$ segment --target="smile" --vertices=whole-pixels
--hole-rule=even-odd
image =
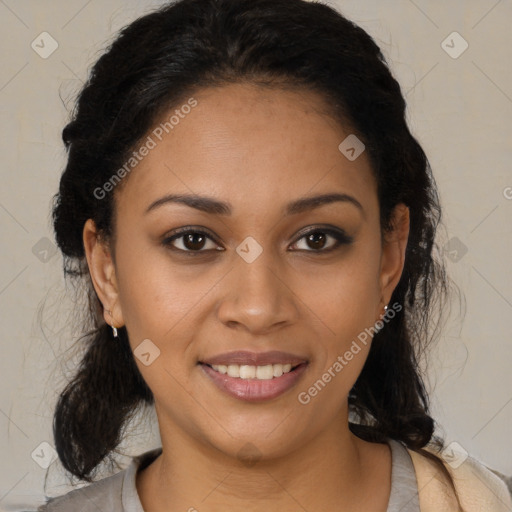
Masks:
[[[210,365],[200,362],[200,367],[212,383],[221,391],[237,399],[252,402],[259,402],[274,399],[294,387],[306,370],[308,363],[304,362],[293,367],[291,364],[268,364],[260,366],[229,364],[231,365]]]

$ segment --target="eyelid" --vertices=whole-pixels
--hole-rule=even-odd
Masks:
[[[209,237],[217,243],[219,243],[216,236],[207,229],[202,227],[188,226],[176,229],[172,231],[172,232],[165,236],[164,241],[167,240],[179,238],[179,235],[185,235],[191,233],[199,233]]]
[[[310,226],[300,231],[297,235],[296,242],[306,236],[313,233],[317,232],[321,232],[335,237],[339,237],[344,239],[348,242],[353,242],[353,237],[347,234],[345,230],[333,226],[325,225],[318,225],[316,226]]]
[[[302,250],[303,252],[315,254],[328,254],[340,248],[344,245],[352,244],[354,237],[347,234],[344,229],[327,226],[323,226],[319,225],[319,226],[308,227],[300,231],[292,245],[296,244],[305,237],[311,234],[319,232],[328,235],[335,239],[335,243],[332,248],[316,250]]]
[[[186,226],[172,231],[172,233],[165,235],[161,243],[166,247],[183,254],[194,254],[209,253],[213,250],[187,251],[174,247],[171,243],[178,239],[179,239],[188,234],[192,233],[196,233],[201,234],[205,236],[210,239],[218,245],[220,244],[216,237],[208,230],[206,228],[190,226]],[[223,249],[212,249],[215,250],[225,250]]]

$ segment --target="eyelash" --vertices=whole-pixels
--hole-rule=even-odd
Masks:
[[[310,253],[323,254],[332,252],[340,248],[344,245],[348,245],[353,242],[353,238],[340,230],[340,231],[330,228],[323,228],[317,227],[301,234],[301,236],[292,244],[294,245],[309,235],[317,233],[322,233],[330,236],[334,238],[336,242],[333,247],[328,249],[312,250],[299,250]],[[200,228],[181,228],[174,233],[171,237],[167,237],[162,241],[162,245],[174,251],[177,251],[188,255],[195,256],[212,251],[212,249],[194,251],[175,248],[172,244],[173,241],[182,238],[186,235],[191,234],[201,234],[218,244],[214,237],[208,232]]]

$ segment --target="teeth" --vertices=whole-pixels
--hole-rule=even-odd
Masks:
[[[231,377],[245,379],[250,379],[269,380],[275,377],[279,377],[282,375],[291,371],[292,365],[290,364],[272,364],[261,366],[239,365],[234,364],[230,365],[211,365],[214,370],[222,374],[226,374]]]

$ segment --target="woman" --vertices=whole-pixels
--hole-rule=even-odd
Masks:
[[[448,285],[442,264],[433,257],[440,208],[427,157],[406,126],[404,99],[376,44],[364,31],[327,6],[298,0],[184,0],[165,6],[127,26],[94,67],[62,136],[70,154],[53,210],[56,239],[65,258],[65,272],[88,287],[93,330],[86,335],[87,350],[75,377],[61,394],[54,416],[55,445],[63,466],[73,475],[91,483],[98,465],[113,454],[133,413],[142,405],[155,405],[162,447],[137,456],[126,470],[50,501],[39,510],[219,511],[336,510],[352,511],[509,510],[512,505],[503,482],[470,458],[455,469],[440,457],[442,441],[436,437],[416,357],[426,344],[435,304],[441,304]]]

